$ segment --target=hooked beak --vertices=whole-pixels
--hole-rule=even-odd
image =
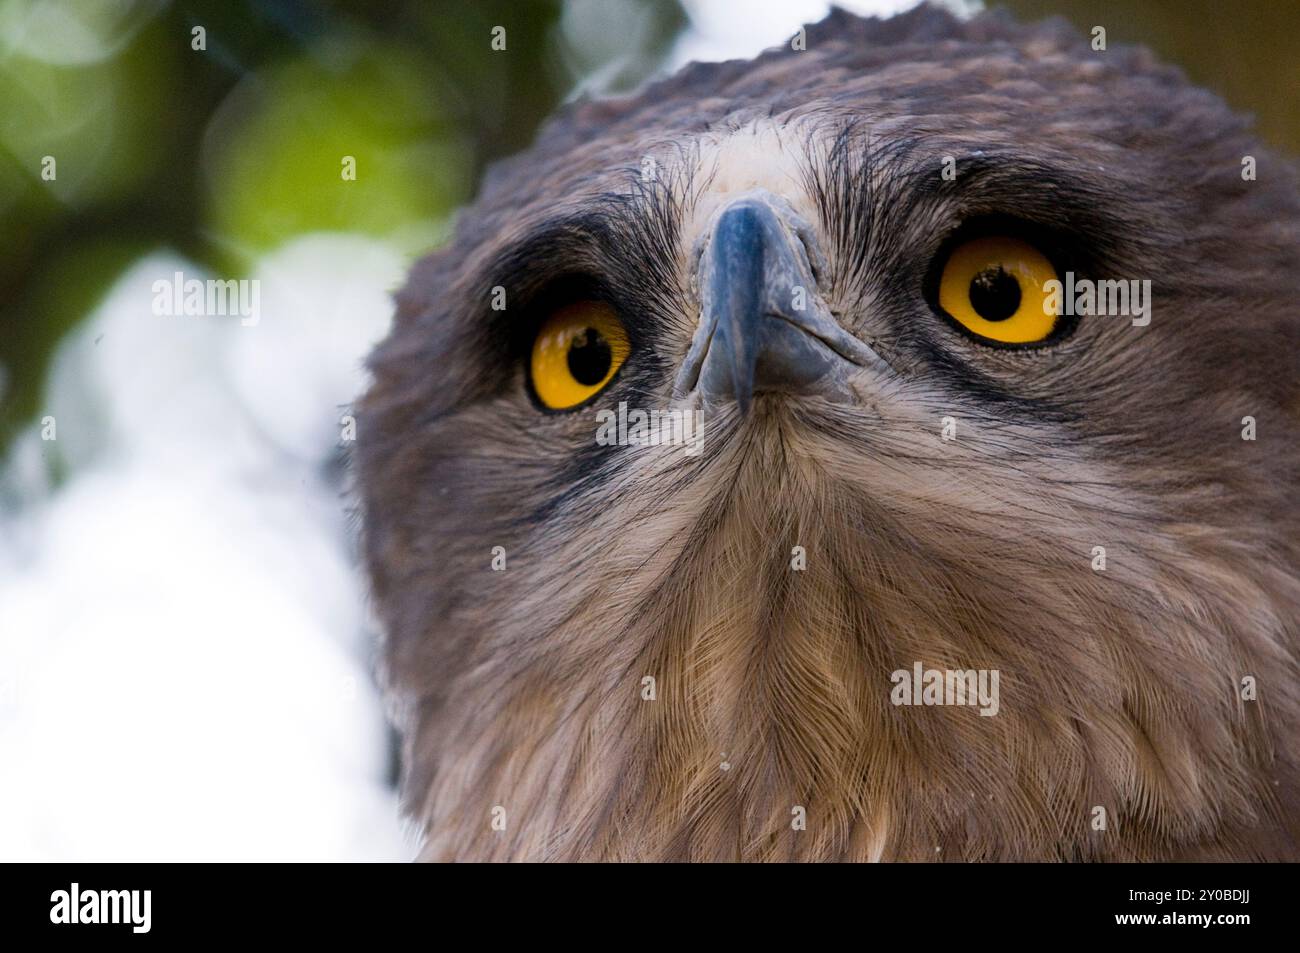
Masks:
[[[840,326],[820,296],[809,252],[821,266],[812,231],[782,199],[762,189],[737,197],[718,213],[709,231],[699,259],[698,285],[702,311],[700,325],[676,382],[679,396],[696,389],[709,401],[735,400],[742,412],[747,412],[754,394],[766,392],[822,395],[833,399],[848,396],[847,380],[856,368],[880,361],[872,350]]]

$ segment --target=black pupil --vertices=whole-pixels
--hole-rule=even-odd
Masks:
[[[970,302],[976,313],[986,320],[993,322],[1005,320],[1015,314],[1019,307],[1021,299],[1021,291],[1017,279],[1008,273],[1000,266],[983,269],[971,281],[969,292]]]
[[[587,328],[584,333],[573,338],[567,356],[568,368],[574,379],[585,386],[593,386],[603,381],[612,363],[612,354],[610,346],[599,332],[592,328]]]

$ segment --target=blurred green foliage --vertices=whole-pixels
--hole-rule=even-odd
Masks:
[[[267,251],[294,235],[317,230],[346,230],[381,236],[438,221],[463,200],[469,188],[470,157],[468,147],[443,109],[448,96],[438,88],[442,79],[408,50],[385,48],[351,39],[313,48],[309,56],[263,71],[255,88],[241,89],[226,103],[209,128],[206,139],[208,172],[207,217],[217,234],[236,242],[240,253]],[[432,243],[433,234],[414,236],[413,252]],[[355,165],[355,181],[341,174]]]

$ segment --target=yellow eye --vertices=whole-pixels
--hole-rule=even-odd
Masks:
[[[939,305],[946,313],[972,333],[993,342],[1012,344],[1029,344],[1045,340],[1055,328],[1059,310],[1054,301],[1049,308],[1049,294],[1043,285],[1057,277],[1054,267],[1042,253],[1024,241],[1008,237],[984,237],[965,242],[953,250],[944,266],[939,288]]]
[[[534,392],[543,405],[551,409],[562,410],[577,406],[600,392],[627,358],[631,348],[626,332],[611,306],[599,301],[581,300],[564,306],[551,313],[543,323],[533,343],[530,366],[531,380]]]

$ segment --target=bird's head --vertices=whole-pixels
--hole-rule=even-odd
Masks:
[[[406,741],[406,795],[436,857],[1135,857],[1269,851],[1296,786],[1295,746],[1277,733],[1297,727],[1296,443],[1297,194],[1288,169],[1259,151],[1223,104],[1137,49],[1096,50],[1060,23],[1028,28],[988,15],[966,23],[927,9],[880,23],[837,13],[806,33],[806,49],[776,49],[753,61],[692,67],[628,100],[578,102],[545,127],[533,149],[494,168],[448,247],[415,266],[361,409],[358,458],[371,578],[387,636],[385,666]],[[955,705],[897,705],[891,675],[923,669],[999,672],[997,714]],[[1072,314],[1081,282],[1124,282],[1129,314]],[[1245,676],[1257,678],[1268,704],[1242,702]],[[1242,178],[1245,155],[1259,157],[1258,178]]]

